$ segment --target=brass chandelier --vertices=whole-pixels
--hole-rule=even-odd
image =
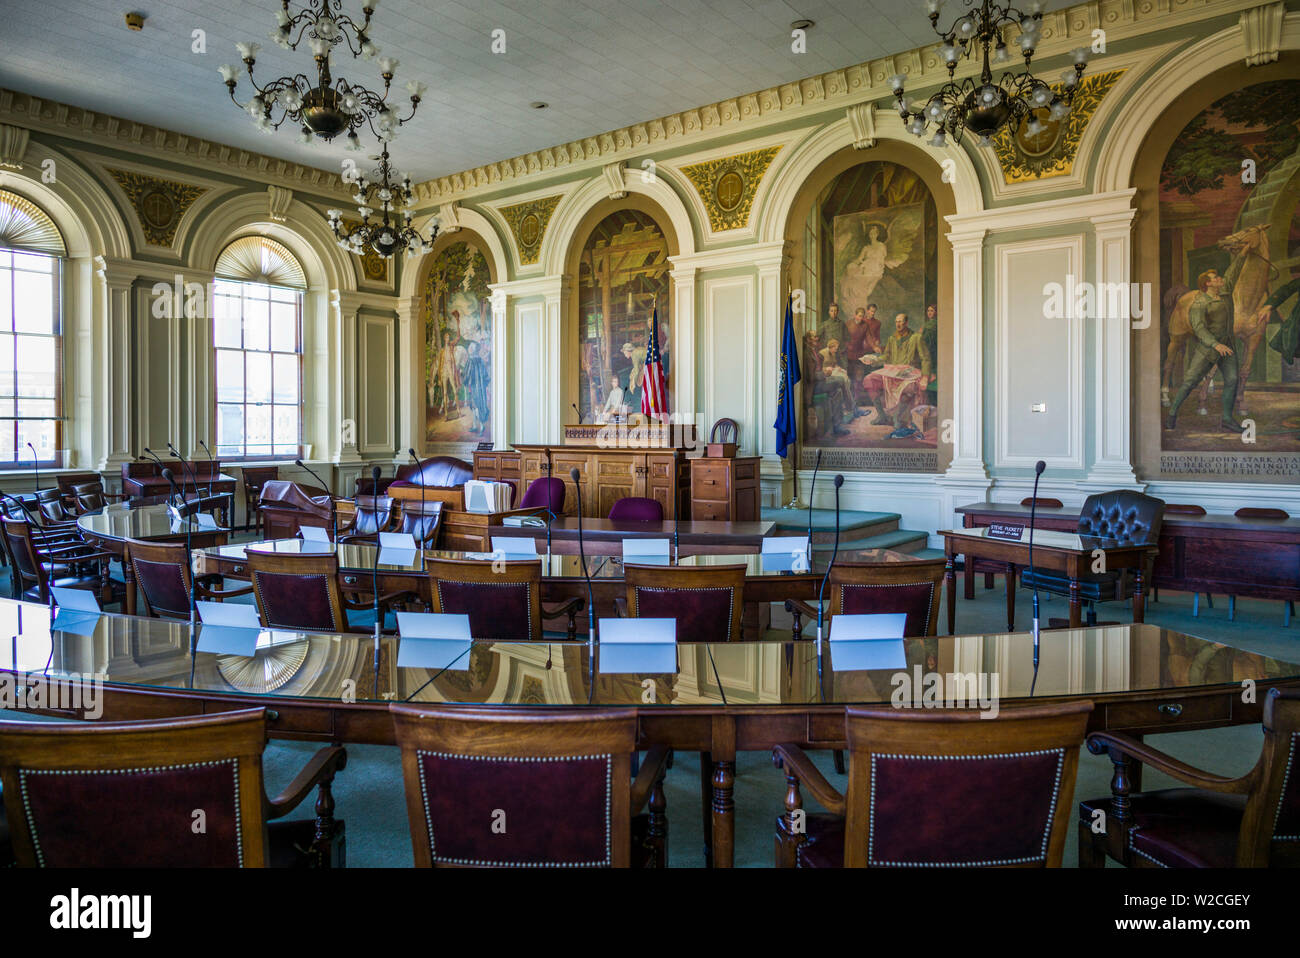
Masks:
[[[1073,98],[1089,57],[1086,48],[1072,50],[1073,68],[1062,73],[1063,95],[1030,72],[1030,62],[1040,39],[1043,3],[1039,0],[1031,2],[1028,13],[988,0],[963,0],[964,6],[975,8],[956,18],[946,31],[938,26],[943,0],[926,0],[931,25],[944,41],[939,52],[948,69],[949,80],[920,106],[905,95],[905,75],[897,74],[889,79],[905,129],[921,138],[933,124],[935,131],[929,145],[942,148],[950,135],[959,143],[965,129],[980,137],[980,145],[988,145],[990,136],[1009,124],[1017,125],[1028,115],[1027,132],[1032,136],[1043,130],[1037,111],[1047,109],[1052,120],[1060,121],[1069,114]],[[994,83],[992,65],[1011,61],[1005,37],[1012,26],[1020,30],[1016,40],[1023,56],[1025,69],[1020,72],[1007,71]],[[953,78],[959,61],[979,55],[983,59],[979,80],[968,77],[958,83]]]
[[[373,59],[381,52],[369,38],[370,20],[380,0],[364,0],[364,21],[360,25],[341,12],[342,0],[307,0],[307,8],[291,16],[288,0],[282,0],[282,8],[277,11],[278,27],[269,37],[279,46],[294,51],[305,38],[312,51],[316,66],[314,79],[305,74],[283,76],[261,86],[252,77],[260,44],[253,42],[236,43],[255,93],[246,104],[240,104],[235,95],[240,68],[227,64],[218,68],[233,102],[248,112],[257,128],[270,133],[287,121],[301,125],[301,142],[310,143],[315,136],[328,142],[346,131],[349,149],[360,150],[359,128],[366,127],[379,139],[386,141],[395,137],[399,127],[413,117],[427,86],[414,81],[406,83],[411,112],[401,117],[398,106],[387,103],[398,60],[390,57],[377,58],[383,84],[382,95],[331,73],[331,57],[338,45],[343,43],[354,58]]]
[[[342,210],[332,209],[327,213],[331,228],[341,247],[361,256],[372,253],[385,258],[397,255],[404,250],[408,256],[430,252],[439,231],[436,222],[427,240],[411,225],[413,192],[409,176],[403,176],[391,166],[387,142],[377,158],[379,164],[370,178],[358,174],[354,180],[356,189],[354,197],[361,220],[360,224],[349,228],[344,224]],[[374,215],[380,218],[372,222]]]

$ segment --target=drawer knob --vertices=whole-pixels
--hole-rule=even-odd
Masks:
[[[240,565],[236,565],[232,567],[235,574],[241,573],[244,571],[244,567]]]
[[[344,577],[344,582],[347,584],[355,584],[357,580],[357,577],[353,575],[348,575]]]
[[[1157,706],[1157,710],[1163,715],[1174,718],[1179,717],[1182,713],[1183,709],[1180,703],[1164,703]]]

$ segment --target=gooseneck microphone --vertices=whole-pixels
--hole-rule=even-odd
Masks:
[[[306,465],[301,458],[294,461],[297,466],[316,478],[321,487],[325,490],[330,499],[331,508],[332,536],[333,540],[337,543],[337,510],[333,495],[330,489],[316,472]]]
[[[192,519],[188,514],[184,514],[185,534],[186,564],[190,580],[189,599],[191,631],[195,627],[197,620],[197,611],[195,591],[195,577],[192,560]],[[172,489],[176,489],[173,472],[168,468],[164,467],[161,474]],[[181,502],[185,503],[182,495]]]
[[[166,464],[154,453],[148,447],[144,447],[143,452],[159,466],[162,471],[168,471]],[[173,503],[174,494],[169,494],[169,504]],[[171,485],[174,487],[174,483]]]
[[[588,598],[589,642],[589,654],[593,654],[596,640],[596,614],[590,576],[588,570],[585,555],[582,520],[583,514],[581,495],[580,472],[576,466],[570,469],[570,477],[574,481],[577,498],[578,539],[581,567],[586,585]]]
[[[208,476],[208,497],[212,499],[216,472],[215,469],[215,460],[211,451],[206,445],[205,441],[199,439],[199,444],[206,454],[209,460],[210,466]]]
[[[425,478],[420,465],[420,461],[413,448],[408,448],[408,452],[416,467],[416,473],[419,477],[421,489],[421,515],[420,522],[417,527],[419,531],[417,546],[422,554],[425,547],[425,525],[427,521],[426,512],[426,487]]]
[[[372,569],[372,584],[374,596],[375,617],[374,638],[374,650],[373,654],[376,685],[376,695],[379,691],[379,684],[380,650],[383,614],[380,605],[380,595],[378,575],[380,540],[382,524],[376,515],[375,551]],[[381,467],[375,465],[372,470],[373,489],[377,489],[382,472]]]
[[[819,448],[817,454],[814,471],[809,493],[808,516],[808,540],[807,549],[809,558],[811,560],[813,523],[812,524],[813,499],[815,492],[815,484],[822,456],[823,450]]]
[[[40,485],[39,466],[39,456],[36,451],[34,446],[30,441],[26,443],[28,448],[32,450],[33,454],[33,463],[35,474],[36,493],[39,495],[41,489]]]
[[[179,452],[173,444],[169,441],[168,446],[169,451],[176,457],[188,474],[194,486],[196,498],[201,496],[197,476],[186,459]]]
[[[834,477],[835,499],[835,528],[833,552],[819,589],[817,634],[816,638],[819,673],[821,666],[824,609],[824,591],[837,557],[840,532],[840,512],[839,493],[844,481],[843,474],[838,474]]]
[[[577,424],[582,424],[582,416],[579,408],[576,403],[571,403],[571,408],[574,410],[577,417]]]
[[[1029,572],[1031,579],[1034,583],[1032,606],[1033,664],[1036,672],[1039,663],[1040,639],[1040,623],[1039,594],[1036,575],[1034,570],[1033,549],[1038,486],[1040,478],[1046,467],[1045,461],[1039,460],[1035,466],[1035,476],[1030,518],[1028,555],[1029,561]]]

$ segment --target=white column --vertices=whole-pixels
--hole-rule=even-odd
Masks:
[[[511,433],[510,396],[511,383],[510,362],[512,340],[509,313],[509,295],[499,284],[490,286],[491,336],[492,363],[491,368],[491,427],[494,449],[510,449],[509,437]]]
[[[1127,308],[1113,317],[1107,307],[1112,298],[1101,294],[1095,297],[1099,315],[1095,322],[1095,442],[1094,459],[1085,483],[1109,488],[1140,487],[1131,462],[1131,326],[1134,319]],[[1136,210],[1126,209],[1091,217],[1095,233],[1097,290],[1122,289],[1124,307],[1130,304],[1131,229]],[[1158,306],[1152,301],[1150,321],[1158,321]]]
[[[762,456],[769,472],[774,466],[782,469],[780,458],[776,455],[774,426],[779,399],[777,389],[784,316],[784,299],[781,288],[781,275],[784,259],[784,249],[770,249],[767,254],[757,259],[758,285],[755,323],[758,329],[756,356],[757,367],[752,412],[750,418],[751,446]]]
[[[406,464],[409,460],[409,449],[415,448],[417,455],[424,455],[424,366],[425,344],[420,323],[423,299],[419,296],[396,301],[397,320],[396,341],[398,384],[397,431],[397,445],[394,457],[395,464]]]
[[[954,404],[954,456],[945,474],[946,479],[987,483],[988,473],[984,459],[983,437],[983,246],[986,230],[982,226],[960,232],[951,232],[948,237],[954,254],[953,270],[954,284],[953,307],[954,365],[952,372]],[[940,424],[941,438],[944,424]]]
[[[671,376],[671,391],[670,412],[680,416],[689,416],[699,431],[709,426],[700,422],[696,377],[697,373],[696,282],[698,271],[695,266],[678,266],[669,273],[673,290],[673,304],[670,336]]]
[[[334,462],[340,464],[355,464],[361,461],[357,446],[361,425],[358,421],[359,407],[357,365],[357,330],[360,301],[356,295],[335,290],[331,295],[331,324],[336,338],[332,345],[331,382],[334,390],[330,405],[335,413],[326,445]]]
[[[213,273],[197,274],[188,271],[184,278],[186,283],[195,283],[203,288],[201,301],[193,302],[180,321],[185,336],[177,338],[185,352],[183,367],[189,370],[188,383],[182,385],[187,393],[177,407],[183,412],[174,441],[183,452],[188,445],[187,456],[193,461],[207,458],[207,454],[199,447],[199,440],[203,440],[211,450],[215,444],[214,409],[215,391],[211,325],[213,319],[209,311],[212,307]]]
[[[135,396],[131,387],[133,350],[131,340],[132,286],[140,271],[133,264],[97,256],[95,262],[97,285],[95,348],[95,447],[92,459],[96,470],[102,472],[118,471],[122,463],[134,459],[138,453],[132,449],[136,436],[134,417]]]

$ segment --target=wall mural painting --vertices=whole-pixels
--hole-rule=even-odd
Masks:
[[[491,348],[490,271],[482,251],[464,241],[445,247],[435,258],[425,284],[425,333],[426,441],[430,443],[491,441]]]
[[[815,250],[817,297],[805,319],[801,350],[804,415],[804,461],[809,462],[822,447],[835,468],[896,471],[932,471],[937,469],[938,401],[937,211],[929,190],[917,174],[892,162],[870,162],[851,168],[832,181],[813,205],[805,230]]]
[[[1159,215],[1160,242],[1162,474],[1192,474],[1234,479],[1255,476],[1275,481],[1300,475],[1295,453],[1300,452],[1300,210],[1300,81],[1286,80],[1253,85],[1224,96],[1190,121],[1172,146],[1161,169]]]
[[[653,309],[658,306],[660,349],[668,384],[671,412],[673,384],[671,365],[669,251],[664,234],[650,216],[635,210],[620,210],[605,218],[593,230],[581,254],[578,284],[579,312],[579,408],[583,424],[616,421],[614,417],[640,413],[646,349]]]

